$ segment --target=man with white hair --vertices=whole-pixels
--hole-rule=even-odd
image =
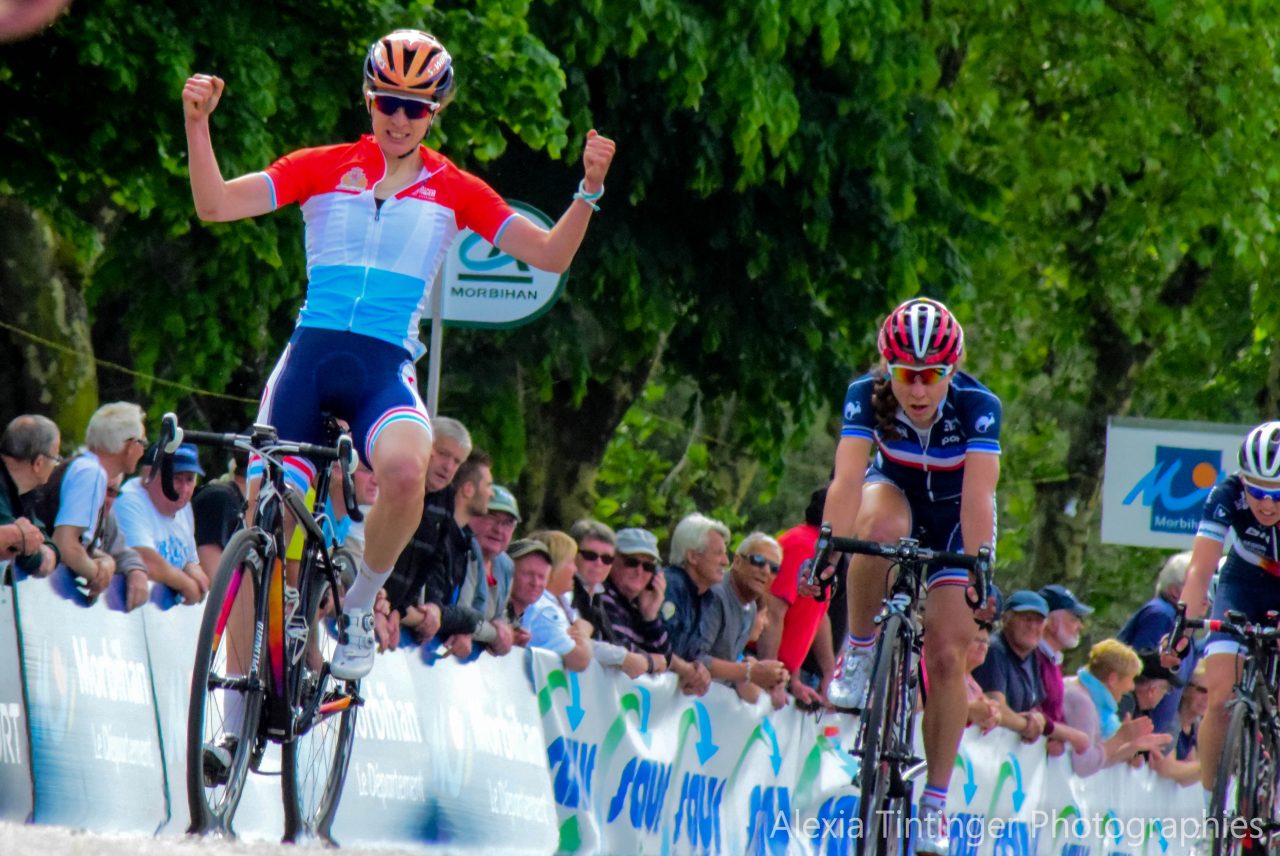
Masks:
[[[1154,597],[1137,610],[1120,630],[1116,638],[1138,651],[1160,649],[1163,638],[1172,630],[1176,614],[1176,605],[1181,599],[1192,557],[1191,550],[1169,556],[1159,571],[1155,585]],[[1151,719],[1157,732],[1175,735],[1180,728],[1177,713],[1183,689],[1179,687],[1169,691],[1152,712]],[[1177,671],[1179,679],[1184,683],[1188,681],[1199,660],[1194,650],[1191,656],[1184,657]]]
[[[46,518],[52,521],[52,538],[59,551],[62,564],[83,581],[86,596],[95,597],[107,587],[115,570],[114,560],[102,545],[104,511],[109,483],[133,474],[147,447],[144,412],[140,406],[130,402],[118,401],[102,405],[91,415],[85,434],[85,450],[74,458],[53,478],[42,492],[42,506],[51,510]],[[144,586],[145,571],[130,571],[135,592]]]
[[[665,570],[666,586],[665,599],[661,607],[660,616],[666,628],[674,653],[688,662],[700,662],[703,654],[700,631],[704,595],[713,586],[721,581],[729,564],[728,549],[730,531],[725,524],[695,512],[681,519],[672,532],[668,566]]]

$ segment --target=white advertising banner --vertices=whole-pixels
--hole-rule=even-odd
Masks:
[[[592,664],[584,674],[565,672],[556,657],[535,651],[533,670],[559,821],[559,853],[696,854],[853,854],[857,836],[857,762],[849,753],[857,721],[845,716],[816,717],[791,708],[772,712],[766,700],[754,707],[743,704],[730,689],[717,685],[701,700],[679,694],[673,676],[633,681]],[[1181,856],[1199,832],[1203,806],[1198,788],[1183,788],[1144,769],[1118,765],[1084,780],[1071,775],[1068,758],[1046,759],[1044,741],[1029,744],[1003,728],[986,735],[967,730],[953,772],[948,801],[953,856]]]
[[[1215,483],[1235,470],[1238,450],[1250,426],[1157,420],[1113,418],[1108,423],[1102,506],[1102,542],[1177,549],[1190,549],[1205,499]]]

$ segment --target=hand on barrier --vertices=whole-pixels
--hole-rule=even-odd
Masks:
[[[147,602],[150,593],[149,578],[145,570],[141,568],[133,568],[126,574],[126,611],[132,611]]]
[[[503,656],[510,652],[515,644],[515,629],[509,623],[495,619],[492,623],[497,637],[489,645],[495,656]]]

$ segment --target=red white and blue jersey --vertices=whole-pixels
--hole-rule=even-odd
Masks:
[[[482,180],[460,169],[439,153],[421,146],[422,169],[418,179],[377,207],[373,189],[386,173],[385,157],[373,137],[367,134],[355,143],[300,150],[280,158],[262,173],[271,187],[273,209],[297,201],[304,212],[308,281],[306,300],[299,313],[298,326],[361,333],[405,348],[417,360],[425,351],[418,338],[420,319],[429,309],[430,290],[436,273],[457,233],[468,227],[496,246],[502,232],[517,213]]]
[[[936,417],[929,427],[922,429],[915,427],[900,408],[895,420],[901,437],[887,440],[876,428],[876,417],[872,402],[873,387],[880,373],[872,372],[857,379],[849,386],[844,405],[841,437],[867,438],[874,446],[874,455],[870,464],[902,489],[909,500],[920,499],[932,501],[958,499],[961,493],[966,455],[971,452],[998,454],[1002,409],[999,397],[965,372],[956,372]]]
[[[1205,502],[1196,535],[1221,543],[1226,541],[1229,533],[1233,534],[1230,546],[1232,557],[1242,560],[1275,576],[1280,576],[1280,534],[1275,526],[1265,526],[1259,522],[1248,505],[1241,476],[1237,473],[1224,479],[1212,488]]]

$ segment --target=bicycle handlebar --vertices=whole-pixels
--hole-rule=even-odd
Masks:
[[[970,598],[966,590],[966,598],[971,608],[977,609],[986,603],[993,567],[990,545],[982,545],[976,555],[937,550],[921,546],[912,538],[902,538],[896,543],[884,543],[834,536],[830,524],[824,523],[821,527],[814,558],[808,572],[808,585],[820,587],[816,600],[825,601],[835,583],[834,574],[822,579],[821,572],[829,565],[832,553],[860,554],[884,558],[900,564],[908,563],[920,566],[944,565],[974,572],[975,597]]]
[[[1179,602],[1176,608],[1174,624],[1168,635],[1162,648],[1163,653],[1172,653],[1180,658],[1185,656],[1189,641],[1184,635],[1187,630],[1207,629],[1211,632],[1224,633],[1246,643],[1266,642],[1280,640],[1280,624],[1262,624],[1249,622],[1244,614],[1234,610],[1228,611],[1224,619],[1190,619],[1186,617],[1186,604]]]
[[[295,455],[323,463],[337,461],[341,463],[344,506],[348,516],[355,522],[360,522],[364,517],[358,506],[351,474],[359,463],[350,435],[345,430],[339,435],[335,447],[280,440],[272,426],[255,424],[253,434],[222,433],[186,430],[179,425],[176,415],[171,412],[162,417],[160,438],[157,445],[157,451],[149,481],[159,468],[162,491],[172,502],[179,499],[172,480],[172,457],[185,440],[200,445],[247,450],[266,456],[279,455]]]

